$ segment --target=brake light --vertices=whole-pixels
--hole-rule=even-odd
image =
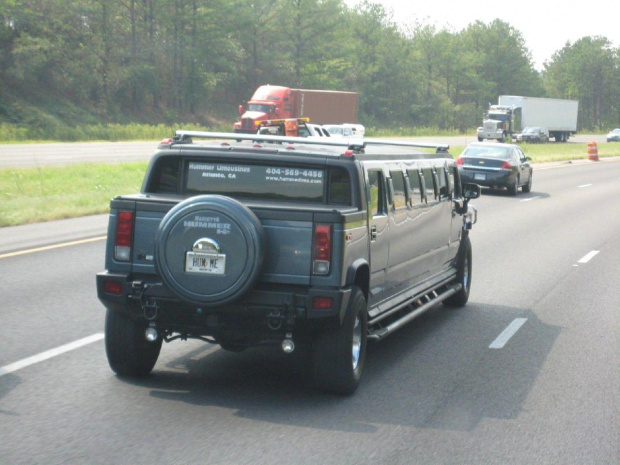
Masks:
[[[463,160],[460,156],[456,161],[456,165],[463,166]]]
[[[122,284],[118,282],[112,281],[105,281],[104,284],[104,292],[115,295],[121,295],[122,293]]]
[[[320,275],[327,275],[330,270],[332,247],[332,242],[331,225],[317,224],[314,230],[313,255],[313,274]]]
[[[164,138],[160,143],[160,145],[171,145],[173,141],[173,139],[171,138]]]
[[[117,216],[116,230],[115,235],[115,257],[117,260],[128,261],[131,256],[131,250],[134,214],[130,211],[120,211]]]
[[[329,310],[332,308],[333,304],[333,299],[330,297],[314,297],[312,300],[312,305],[313,309],[318,310]]]
[[[501,166],[501,169],[506,170],[512,170],[513,168],[513,167],[508,161],[504,161]]]

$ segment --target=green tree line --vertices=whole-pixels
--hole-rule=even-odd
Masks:
[[[580,101],[579,130],[603,130],[620,125],[620,50],[604,37],[584,37],[557,51],[538,72],[521,33],[505,21],[475,22],[459,32],[422,23],[400,24],[379,4],[366,0],[351,9],[341,0],[0,0],[0,121],[27,126],[87,123],[167,123],[189,121],[205,125],[234,121],[238,104],[248,100],[257,86],[268,83],[293,87],[356,91],[360,94],[360,122],[374,127],[424,127],[468,131],[480,124],[483,111],[502,94],[573,99]]]

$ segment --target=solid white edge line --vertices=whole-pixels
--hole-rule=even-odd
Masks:
[[[579,188],[584,188],[592,186],[592,184],[586,184],[577,186]]]
[[[600,252],[595,250],[593,251],[592,251],[587,254],[578,261],[578,263],[582,263],[580,264],[586,263],[599,253]]]
[[[44,361],[51,358],[76,349],[81,347],[98,341],[104,339],[104,333],[97,333],[84,338],[64,345],[41,353],[21,360],[3,367],[0,367],[0,377],[37,363]]]
[[[527,320],[527,318],[517,318],[493,341],[489,347],[491,349],[500,349],[504,347],[507,342],[508,342]]]

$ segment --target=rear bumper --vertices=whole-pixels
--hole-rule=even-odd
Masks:
[[[459,171],[462,183],[474,183],[486,187],[507,187],[514,184],[516,178],[513,171],[503,170],[480,170],[468,169],[465,167]]]
[[[209,315],[230,315],[241,320],[244,316],[265,317],[275,314],[293,316],[297,319],[320,325],[337,325],[342,323],[351,293],[351,288],[326,288],[295,286],[259,285],[232,304],[219,307],[212,307],[186,302],[179,298],[154,276],[132,276],[128,274],[104,271],[96,274],[96,279],[98,298],[107,309],[127,314],[135,318],[144,317],[145,311],[155,306],[162,312],[169,323],[182,327],[188,315],[192,315],[206,320]],[[331,307],[316,309],[314,303],[317,299],[322,302],[331,301]],[[196,324],[196,318],[191,318],[191,326]]]

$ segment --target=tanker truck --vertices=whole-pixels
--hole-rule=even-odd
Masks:
[[[321,90],[295,89],[281,86],[263,85],[258,88],[248,102],[247,109],[240,104],[239,108],[240,120],[234,123],[234,132],[243,133],[256,133],[267,121],[297,118],[308,118],[312,123],[321,124],[357,123],[358,101],[358,93],[352,92]]]
[[[531,126],[544,127],[548,129],[550,138],[555,138],[555,142],[566,142],[571,134],[575,134],[577,130],[578,101],[558,99],[500,95],[497,105],[490,105],[488,110],[483,119],[483,125],[477,129],[477,140],[491,139],[502,142],[520,132],[526,127]]]

